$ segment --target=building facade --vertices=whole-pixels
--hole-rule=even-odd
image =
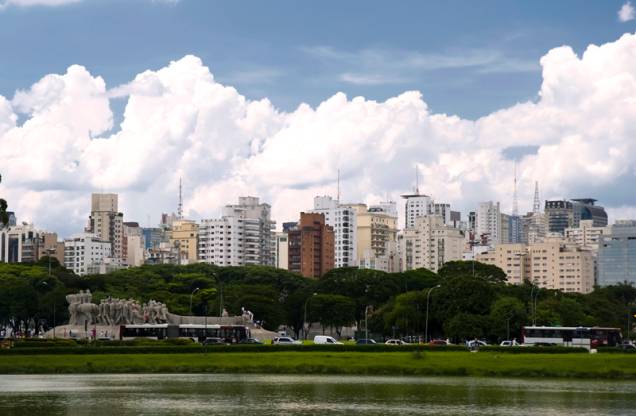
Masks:
[[[37,261],[45,251],[43,236],[43,232],[36,229],[33,225],[26,224],[10,226],[0,228],[0,262],[10,263],[31,262]]]
[[[177,250],[178,256],[178,264],[190,264],[198,262],[198,252],[199,226],[195,221],[189,220],[181,219],[179,220],[175,220],[172,224],[172,228],[170,232],[170,244]]]
[[[325,217],[323,213],[301,213],[299,222],[297,226],[288,232],[288,270],[312,278],[319,278],[327,272],[335,267],[335,260],[334,256],[335,248],[335,234],[332,227],[326,224]]]
[[[80,276],[89,274],[94,267],[106,262],[111,262],[111,247],[110,242],[100,239],[97,235],[85,233],[81,235],[75,236],[64,240],[65,249],[64,262],[64,266]]]
[[[278,232],[274,234],[275,254],[275,267],[282,269],[288,269],[289,263],[289,259],[288,255],[289,251],[288,232]]]
[[[610,233],[599,235],[598,244],[598,285],[603,286],[614,285],[622,283],[627,283],[636,284],[636,221],[630,220],[628,221],[618,221],[612,225]]]
[[[486,201],[479,204],[476,214],[476,237],[480,240],[485,241],[488,246],[493,247],[501,242],[502,240],[501,236],[502,232],[501,215],[499,202]]]
[[[118,195],[110,193],[93,193],[91,196],[91,213],[89,219],[89,223],[86,232],[94,235],[101,240],[108,241],[111,245],[111,257],[119,259],[124,259],[124,249],[123,218],[123,214],[118,211]]]
[[[254,265],[264,265],[275,266],[275,256],[274,235],[275,221],[271,220],[271,208],[269,204],[259,202],[259,197],[239,197],[239,205],[228,205],[224,207],[221,219],[203,220],[200,225],[198,250],[199,260],[203,262],[227,266]]]
[[[443,217],[432,214],[418,217],[415,222],[415,227],[404,229],[400,250],[402,270],[411,270],[419,268],[424,268],[436,272],[448,261],[461,260],[464,249],[464,232],[451,226],[444,225]]]
[[[406,200],[405,205],[405,228],[414,228],[416,219],[422,216],[434,213],[434,204],[432,199],[429,195],[420,194],[417,192],[414,194],[401,195]]]
[[[329,196],[318,196],[314,198],[314,209],[307,211],[310,213],[319,213],[324,215],[326,224],[332,227],[335,235],[335,267],[354,267],[358,265],[357,244],[357,218],[356,211],[352,205],[345,205],[341,204],[336,200]]]
[[[505,272],[509,283],[520,284],[525,281],[529,281],[543,288],[560,290],[566,292],[590,293],[594,286],[594,257],[592,251],[560,239],[548,239],[543,242],[530,245],[520,244],[502,244],[487,252],[476,256],[477,261],[497,266]]]
[[[391,249],[393,244],[393,251],[395,251],[395,247],[397,231],[397,220],[395,204],[383,203],[384,204],[367,207],[365,204],[357,204],[352,206],[356,213],[357,223],[357,265],[362,268],[371,268],[385,271],[396,268],[389,263],[398,261]]]

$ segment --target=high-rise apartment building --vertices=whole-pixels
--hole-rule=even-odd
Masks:
[[[539,212],[530,212],[521,218],[520,237],[520,243],[531,244],[542,242],[548,233],[548,226],[546,214]]]
[[[434,213],[434,204],[432,198],[427,195],[417,193],[402,195],[402,197],[406,200],[405,207],[405,228],[414,228],[416,219],[421,216],[432,214]]]
[[[486,242],[488,246],[494,247],[494,246],[502,242],[502,230],[500,206],[499,202],[486,201],[479,204],[476,214],[476,238]]]
[[[97,193],[93,193],[91,199],[91,212],[88,226],[86,232],[93,234],[99,239],[107,241],[111,244],[111,257],[118,259],[124,259],[123,244],[123,214],[118,211],[118,195],[109,193],[105,194]]]
[[[350,206],[356,211],[357,225],[357,253],[358,257],[357,262],[359,267],[364,268],[371,268],[389,272],[389,270],[396,271],[399,260],[396,255],[397,215],[396,205],[393,201],[392,203],[384,203],[368,207],[364,204],[357,204]]]
[[[525,280],[530,281],[542,288],[555,289],[567,292],[589,293],[593,290],[594,282],[594,257],[592,251],[560,239],[550,238],[543,242],[530,245],[516,244],[501,244],[485,253],[477,255],[477,261],[498,266],[506,273],[509,283],[520,284]]]
[[[95,235],[86,233],[74,237],[68,238],[64,240],[65,247],[64,264],[66,268],[71,270],[77,275],[82,276],[91,273],[94,267],[108,262],[111,257],[111,247],[110,242],[103,240]]]
[[[335,235],[335,267],[354,267],[358,265],[357,242],[357,219],[356,210],[350,205],[344,205],[329,196],[318,196],[314,198],[314,209],[307,211],[310,213],[320,213],[324,215],[326,224],[333,228]]]
[[[288,231],[289,246],[288,259],[288,270],[298,273],[306,277],[318,278],[335,267],[334,253],[335,249],[335,234],[332,227],[326,224],[325,217],[323,213],[301,213],[298,225],[294,228]]]
[[[447,261],[461,260],[464,247],[464,234],[461,230],[445,225],[441,216],[432,214],[418,217],[415,222],[414,227],[405,229],[400,242],[400,251],[402,266],[402,270],[411,270],[419,268],[424,268],[437,272]]]
[[[611,226],[611,232],[608,234],[600,234],[598,240],[598,285],[603,286],[614,285],[622,283],[629,283],[636,284],[636,221],[630,220],[618,221]]]
[[[123,228],[124,234],[123,243],[124,263],[130,266],[141,266],[144,262],[145,258],[144,253],[144,242],[143,231],[137,222],[123,222]]]
[[[271,208],[269,204],[259,202],[259,197],[240,197],[238,205],[228,205],[224,207],[221,219],[208,219],[201,222],[199,229],[199,239],[198,252],[200,261],[226,266],[253,265],[275,265],[275,251],[273,233],[275,226],[275,221],[271,220]]]

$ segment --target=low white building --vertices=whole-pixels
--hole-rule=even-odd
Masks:
[[[111,247],[110,242],[102,240],[93,234],[85,233],[64,240],[64,266],[72,271],[76,274],[82,276],[90,273],[97,266],[110,261],[106,259],[111,258]]]

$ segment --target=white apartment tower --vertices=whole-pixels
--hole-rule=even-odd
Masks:
[[[335,267],[354,267],[358,266],[357,250],[357,218],[356,211],[352,206],[340,204],[330,196],[316,196],[314,199],[314,209],[307,211],[310,213],[322,213],[325,217],[325,223],[334,229],[335,241]]]
[[[476,215],[476,230],[477,238],[483,239],[487,241],[487,245],[493,247],[501,242],[501,234],[502,230],[500,206],[499,202],[488,201],[480,203]]]
[[[239,203],[235,205],[228,205],[223,208],[222,217],[218,219],[208,219],[201,222],[199,230],[198,256],[200,261],[225,266],[258,265],[267,265],[274,266],[275,260],[273,243],[273,230],[275,226],[275,222],[271,220],[271,208],[269,204],[259,202],[259,197],[239,197]]]
[[[426,215],[416,218],[414,227],[405,229],[400,240],[400,253],[403,270],[411,270],[419,268],[426,268],[436,273],[447,261],[461,260],[464,246],[464,233],[458,229],[444,224],[443,219],[440,215]]]
[[[405,228],[414,228],[416,219],[421,216],[432,214],[434,213],[434,204],[432,198],[427,195],[420,194],[417,192],[413,194],[402,195],[402,198],[406,199],[405,210]]]

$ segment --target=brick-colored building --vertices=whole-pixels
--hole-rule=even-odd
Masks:
[[[333,228],[325,223],[325,218],[323,214],[315,213],[301,213],[298,225],[289,231],[289,244],[288,259],[289,265],[288,269],[293,272],[299,273],[304,276],[318,278],[335,267],[334,236],[334,232]]]

